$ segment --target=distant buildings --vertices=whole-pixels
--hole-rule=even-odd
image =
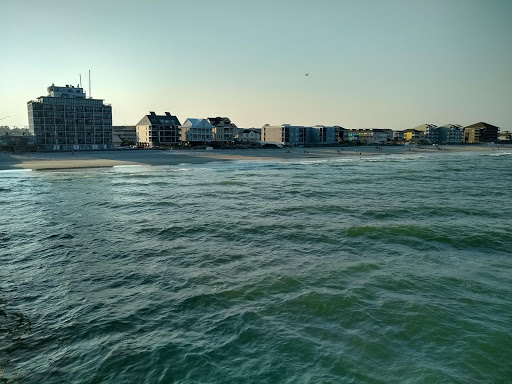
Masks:
[[[512,132],[510,131],[503,131],[505,132],[500,132],[498,139],[498,140],[503,141],[512,141]]]
[[[499,128],[493,125],[484,122],[480,122],[464,127],[463,132],[463,139],[464,143],[476,143],[493,142],[498,140],[499,132]]]
[[[35,134],[35,144],[49,150],[95,150],[112,148],[112,108],[110,104],[105,104],[103,100],[88,98],[82,88],[70,85],[62,86],[56,86],[52,84],[47,90],[49,95],[40,97],[27,103],[30,133]]]
[[[339,142],[351,142],[355,143],[366,144],[379,145],[384,144],[393,140],[393,131],[390,129],[366,128],[367,129],[349,129],[339,128],[343,135],[338,136],[339,139],[344,138]]]
[[[181,129],[181,141],[190,145],[206,144],[211,143],[214,139],[214,126],[209,123],[207,119],[189,118],[182,124]]]
[[[413,129],[407,129],[403,131],[405,141],[410,142],[418,143],[422,141],[425,141],[425,132],[421,130]]]
[[[463,129],[461,125],[455,124],[446,124],[438,127],[438,142],[441,144],[462,144]]]
[[[397,131],[376,128],[350,129],[339,126],[305,126],[285,124],[271,126],[267,123],[260,129],[253,128],[249,129],[238,128],[228,117],[209,117],[205,119],[188,118],[182,125],[178,118],[167,112],[163,115],[157,115],[154,111],[145,116],[134,126],[112,126],[112,106],[99,99],[87,98],[83,88],[70,85],[56,86],[52,84],[47,90],[49,94],[28,102],[29,132],[34,136],[34,143],[40,148],[52,150],[91,150],[110,149],[114,146],[133,144],[144,147],[172,146],[177,145],[230,145],[240,143],[254,143],[290,146],[305,145],[329,145],[341,143],[380,145],[387,143],[423,143],[444,144],[478,143],[512,140],[510,132],[500,133],[498,127],[482,122],[463,127],[457,124],[436,125],[427,123],[408,129]],[[4,139],[3,143],[10,142],[30,143],[29,139],[20,137],[16,141]]]
[[[337,142],[336,127],[332,126],[317,125],[312,127],[311,126],[310,139],[310,144],[334,144]]]
[[[277,126],[271,126],[267,124],[261,128],[261,139],[262,143],[286,145],[299,145],[322,144],[335,144],[337,141],[337,128],[340,127],[317,125],[312,127],[300,126],[295,126],[288,124],[284,124]]]
[[[177,117],[172,115],[168,111],[163,115],[158,115],[154,112],[150,112],[149,115],[145,115],[136,125],[136,141],[138,145],[146,147],[153,147],[163,145],[175,145],[181,143],[181,138],[180,123]]]
[[[303,145],[310,141],[308,136],[307,138],[307,132],[306,127],[302,126],[293,126],[289,124],[284,124],[277,126],[270,126],[269,124],[265,124],[262,128],[261,133],[261,141],[268,144],[291,145]]]
[[[240,143],[259,143],[261,139],[261,129],[251,128],[249,129],[243,129],[237,134],[235,138],[235,142]]]
[[[137,143],[137,137],[136,126],[113,126],[113,135],[115,139],[116,135],[122,143],[129,143],[133,145]]]
[[[424,140],[425,140],[431,143],[438,143],[439,141],[439,130],[437,126],[433,124],[426,123],[418,126],[413,129],[416,130],[424,132]]]
[[[237,135],[242,129],[238,128],[229,118],[225,117],[210,117],[206,119],[214,128],[214,142],[233,143]]]

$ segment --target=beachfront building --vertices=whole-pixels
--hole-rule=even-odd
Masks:
[[[403,130],[395,130],[397,131],[393,131],[393,141],[398,142],[396,143],[401,143],[405,141],[405,135]]]
[[[390,129],[383,129],[376,128],[372,129],[372,135],[367,142],[369,144],[376,144],[380,145],[388,143],[390,141],[392,141],[393,137],[393,131]]]
[[[499,135],[499,127],[484,122],[480,122],[464,127],[463,130],[463,143],[476,143],[493,142],[497,140]]]
[[[422,131],[424,132],[425,139],[431,143],[438,143],[439,141],[439,137],[438,133],[439,131],[437,126],[433,124],[425,123],[427,124],[422,124],[412,129]]]
[[[243,130],[237,127],[229,118],[225,117],[208,117],[207,120],[214,128],[214,141],[217,142],[229,143],[233,143],[237,134]]]
[[[125,143],[127,144],[134,145],[138,142],[137,137],[136,126],[113,126],[113,137],[116,142],[121,144]]]
[[[421,130],[411,129],[407,129],[403,131],[404,135],[404,141],[418,143],[426,140],[425,136],[425,132]]]
[[[304,145],[310,142],[309,136],[311,127],[297,126],[293,126],[289,124],[284,124],[277,126],[271,126],[267,124],[261,128],[261,140],[263,143],[284,145]]]
[[[438,127],[438,142],[441,144],[461,144],[463,137],[463,129],[461,125],[455,124],[446,124]]]
[[[209,123],[207,119],[189,118],[181,125],[181,140],[188,145],[193,145],[208,144],[214,141],[214,137],[215,127]]]
[[[381,145],[393,140],[393,131],[390,129],[380,129],[376,128],[370,129],[357,129],[345,130],[344,135],[344,141],[366,144],[377,144]]]
[[[0,135],[0,146],[19,146],[34,145],[35,141],[35,136],[33,135],[10,135],[6,134],[4,135]]]
[[[87,98],[83,88],[70,85],[58,86],[52,85],[47,88],[48,95],[27,102],[30,133],[35,135],[36,144],[48,150],[103,150],[112,148],[112,106],[99,99]]]
[[[251,128],[249,129],[242,129],[235,137],[235,142],[244,143],[256,143],[260,142],[261,138],[261,129]]]
[[[336,134],[336,140],[341,143],[343,142],[347,142],[348,140],[348,132],[349,130],[345,128],[339,126],[335,126]]]
[[[314,125],[316,126],[311,127],[310,138],[310,143],[319,144],[333,144],[337,143],[336,127],[332,126]]]
[[[144,116],[136,125],[136,139],[137,145],[147,147],[157,147],[161,145],[176,145],[181,143],[180,123],[177,117],[172,115],[168,112],[163,115],[158,115],[154,112],[150,112],[149,114]]]
[[[499,141],[512,141],[512,132],[510,131],[502,131],[504,132],[500,132],[498,138]]]

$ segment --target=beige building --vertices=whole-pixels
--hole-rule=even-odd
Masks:
[[[499,135],[499,127],[484,122],[480,122],[464,127],[463,130],[463,139],[464,143],[473,143],[492,142],[497,140]]]
[[[243,129],[237,127],[229,118],[225,117],[210,117],[206,119],[214,128],[214,141],[218,142],[229,143],[234,143],[235,139],[239,132],[243,131]]]
[[[214,126],[209,123],[207,119],[188,118],[181,126],[181,141],[190,145],[205,144],[211,143],[214,139]]]
[[[236,143],[237,142],[244,143],[258,143],[261,139],[261,129],[252,128],[250,129],[244,129],[240,132],[239,132],[235,138]]]

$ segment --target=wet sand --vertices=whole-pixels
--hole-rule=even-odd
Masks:
[[[104,167],[136,165],[164,165],[199,164],[217,161],[264,160],[277,161],[290,161],[298,159],[315,159],[354,156],[369,156],[398,154],[443,153],[467,151],[512,150],[512,144],[496,145],[480,144],[482,145],[465,145],[441,146],[441,151],[433,146],[384,146],[381,151],[372,146],[347,147],[284,148],[280,149],[251,149],[219,150],[207,151],[203,149],[167,150],[138,149],[124,150],[71,152],[46,152],[19,154],[0,153],[0,170],[11,170],[22,169],[43,170]]]

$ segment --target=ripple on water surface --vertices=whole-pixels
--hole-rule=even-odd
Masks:
[[[511,222],[505,206],[512,196],[511,156],[464,154],[425,156],[395,156],[281,163],[269,162],[216,163],[208,166],[140,167],[52,172],[1,173],[0,204],[10,212],[0,216],[0,262],[2,266],[0,296],[0,377],[4,382],[85,383],[163,383],[228,382],[349,383],[506,382],[512,375],[508,354],[512,346]]]

